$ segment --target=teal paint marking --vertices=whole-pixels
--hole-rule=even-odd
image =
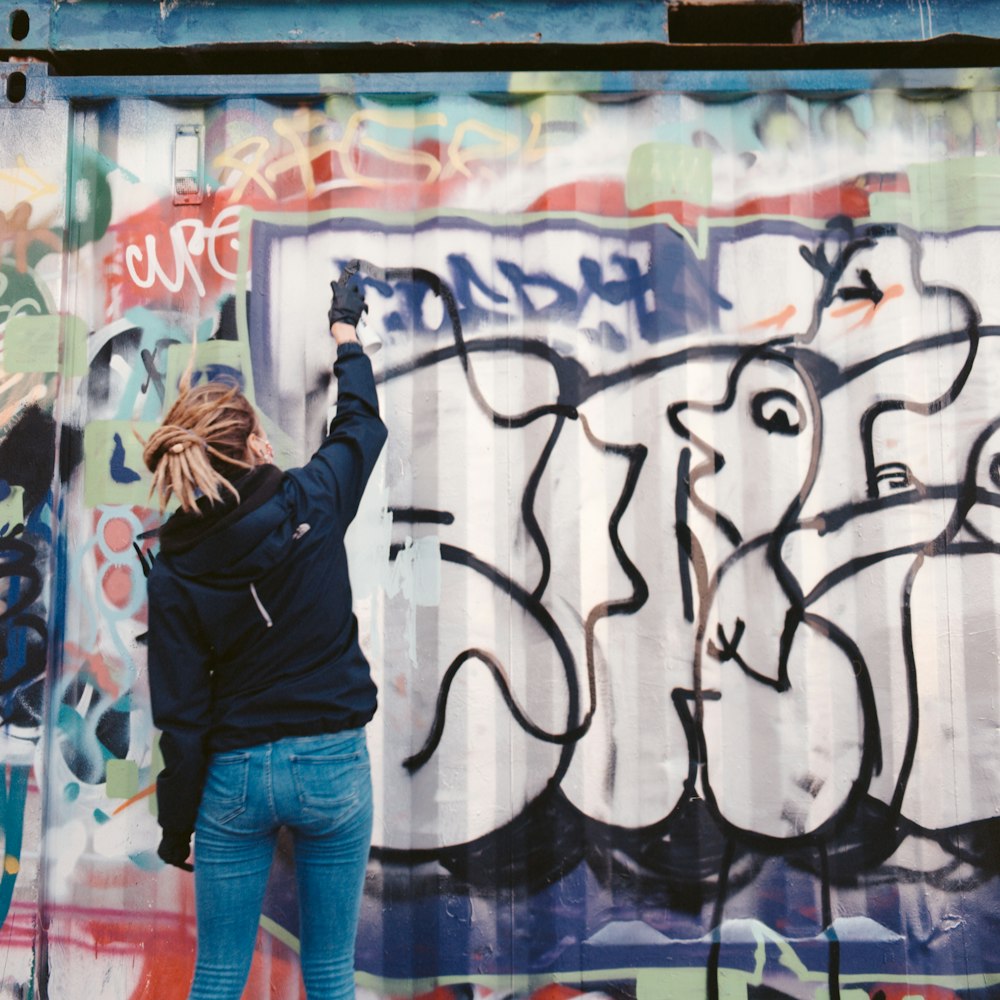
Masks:
[[[3,870],[0,879],[0,926],[6,921],[20,867],[20,859],[24,827],[24,810],[27,794],[31,766],[10,764],[8,774],[9,782],[0,780],[0,820],[5,836]]]
[[[154,850],[145,850],[129,854],[129,859],[141,870],[153,872],[161,869],[165,866]]]
[[[112,216],[112,192],[107,176],[113,166],[105,156],[86,146],[79,146],[71,153],[70,172],[71,182],[67,187],[68,249],[76,250],[103,237],[107,230]]]

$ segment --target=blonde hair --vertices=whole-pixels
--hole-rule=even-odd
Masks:
[[[217,503],[222,499],[221,489],[225,489],[240,498],[230,479],[239,472],[252,467],[245,459],[249,435],[259,431],[259,422],[252,406],[236,385],[221,381],[212,381],[192,389],[186,377],[181,383],[179,396],[166,414],[161,424],[144,443],[143,460],[153,475],[151,492],[159,495],[162,510],[175,495],[184,511],[198,512],[197,497],[198,492]]]

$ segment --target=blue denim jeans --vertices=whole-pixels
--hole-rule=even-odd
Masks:
[[[239,1000],[248,976],[278,829],[285,825],[293,838],[299,901],[301,968],[309,1000],[337,1000],[354,997],[354,951],[357,923],[371,836],[372,806],[370,767],[363,728],[326,735],[285,738],[275,742],[212,755],[195,831],[194,852],[198,938],[196,971],[188,1000]]]

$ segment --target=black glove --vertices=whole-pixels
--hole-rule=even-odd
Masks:
[[[357,261],[351,261],[344,270],[339,281],[331,282],[332,299],[328,315],[330,327],[337,322],[345,323],[356,327],[363,313],[368,311],[362,286],[362,280],[357,271],[359,266]]]
[[[191,851],[190,835],[169,831],[164,831],[157,853],[164,862],[189,872],[193,872],[193,866],[186,861]]]

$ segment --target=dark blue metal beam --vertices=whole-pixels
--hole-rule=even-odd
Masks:
[[[262,46],[341,48],[360,45],[598,45],[640,43],[669,44],[668,9],[678,3],[702,3],[706,0],[565,0],[512,0],[490,3],[473,0],[412,0],[339,2],[263,0],[91,0],[10,0],[0,5],[0,57],[18,53],[51,54],[105,51],[191,50],[205,47]],[[1000,39],[1000,5],[993,0],[803,0],[803,40],[808,44],[925,41],[955,34]],[[744,0],[745,4],[763,5],[774,0]],[[16,37],[27,23],[25,36]]]

